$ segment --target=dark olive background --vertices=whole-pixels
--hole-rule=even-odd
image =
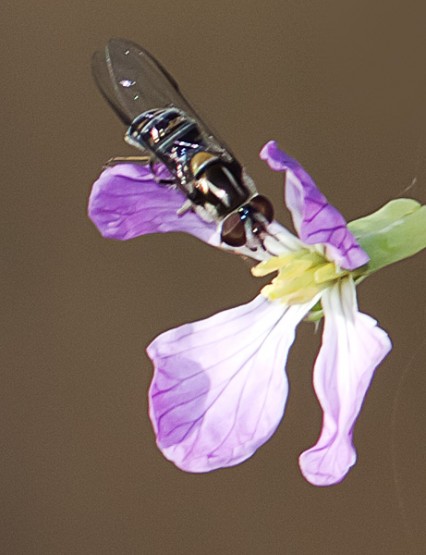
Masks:
[[[237,2],[169,1],[3,0],[1,8],[2,212],[2,279],[1,390],[1,552],[7,554],[325,554],[422,553],[425,545],[425,353],[424,254],[388,268],[362,284],[359,291],[360,306],[390,332],[395,347],[376,374],[355,430],[359,461],[342,485],[315,489],[300,477],[297,455],[316,440],[322,417],[311,386],[312,366],[320,338],[307,323],[301,326],[288,364],[291,392],[285,419],[272,439],[250,460],[240,466],[203,475],[185,474],[166,461],[157,449],[147,414],[146,394],[152,369],[143,349],[161,331],[247,301],[257,294],[259,283],[251,277],[244,262],[184,235],[150,236],[123,243],[103,240],[85,215],[90,186],[108,157],[132,152],[121,142],[124,129],[93,86],[89,66],[90,54],[112,36],[124,36],[146,46],[170,69],[188,96],[237,153],[263,192],[273,199],[280,221],[290,221],[282,205],[282,179],[268,171],[257,157],[260,146],[273,137],[308,168],[327,196],[350,219],[369,213],[414,183],[407,193],[425,201],[426,171],[425,79],[426,49],[424,2],[294,1]]]

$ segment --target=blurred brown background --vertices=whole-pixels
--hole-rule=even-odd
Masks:
[[[302,479],[296,462],[300,452],[315,442],[322,418],[311,387],[311,371],[319,340],[308,323],[301,326],[288,364],[291,392],[285,419],[274,437],[250,461],[234,468],[203,475],[185,474],[166,461],[156,448],[147,413],[146,393],[152,369],[143,349],[161,331],[247,301],[257,293],[258,285],[242,262],[183,235],[152,236],[121,244],[103,240],[84,214],[90,186],[108,157],[131,152],[122,142],[123,128],[95,89],[89,70],[90,55],[112,36],[123,36],[145,45],[171,71],[191,100],[230,144],[262,190],[279,208],[282,196],[281,178],[269,172],[256,155],[265,141],[274,138],[307,167],[328,197],[350,220],[372,211],[415,182],[407,194],[426,201],[425,63],[424,2],[294,1],[239,2],[100,0],[40,0],[36,2],[3,0],[1,8],[2,213],[2,372],[0,409],[2,442],[0,552],[7,554],[356,554],[425,552],[426,449],[425,444],[425,255],[421,255],[383,271],[360,286],[360,308],[378,319],[394,340],[394,350],[378,370],[356,428],[359,462],[342,484],[329,488],[313,488]],[[283,209],[281,221],[289,222]]]

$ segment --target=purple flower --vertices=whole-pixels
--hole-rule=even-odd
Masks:
[[[361,276],[369,259],[349,230],[341,214],[330,205],[303,168],[279,149],[275,142],[270,142],[261,150],[261,156],[273,170],[286,173],[285,202],[291,213],[299,239],[275,221],[268,228],[268,235],[264,240],[266,252],[252,254],[247,248],[231,249],[252,256],[261,262],[251,270],[257,276],[278,272],[275,278],[249,303],[163,333],[150,344],[147,351],[154,364],[155,370],[149,393],[150,415],[159,447],[165,456],[184,471],[204,472],[237,464],[249,458],[274,432],[284,413],[288,391],[285,367],[289,350],[294,340],[296,326],[320,303],[325,318],[322,343],[314,368],[314,388],[323,411],[322,429],[315,445],[302,453],[299,460],[301,471],[310,483],[321,486],[333,484],[342,480],[357,458],[352,441],[353,428],[375,369],[391,349],[390,340],[374,319],[358,311],[354,280]],[[89,204],[89,216],[105,237],[124,240],[147,233],[185,231],[212,245],[224,248],[216,224],[204,222],[192,211],[176,215],[186,197],[178,190],[156,184],[149,166],[122,164],[105,170],[94,185]]]

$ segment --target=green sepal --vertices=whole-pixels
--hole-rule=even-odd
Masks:
[[[400,198],[391,201],[377,211],[370,215],[353,221],[348,224],[350,231],[354,234],[360,245],[370,257],[370,263],[362,270],[362,274],[368,274],[386,266],[414,255],[426,247],[426,207],[412,199]]]
[[[305,317],[303,321],[316,323],[318,322],[323,318],[324,314],[321,302],[319,300],[311,309]]]

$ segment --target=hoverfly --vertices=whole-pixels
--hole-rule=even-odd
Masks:
[[[140,150],[145,155],[134,159],[151,164],[155,176],[155,163],[159,162],[165,165],[171,176],[171,183],[177,186],[188,198],[178,213],[193,209],[203,220],[220,224],[221,238],[224,243],[233,247],[247,246],[253,250],[262,245],[261,236],[273,218],[273,207],[267,198],[257,193],[254,183],[227,147],[215,137],[182,95],[176,82],[154,57],[142,47],[126,39],[110,39],[104,51],[94,53],[92,65],[94,78],[102,94],[119,117],[128,127],[124,141]]]

